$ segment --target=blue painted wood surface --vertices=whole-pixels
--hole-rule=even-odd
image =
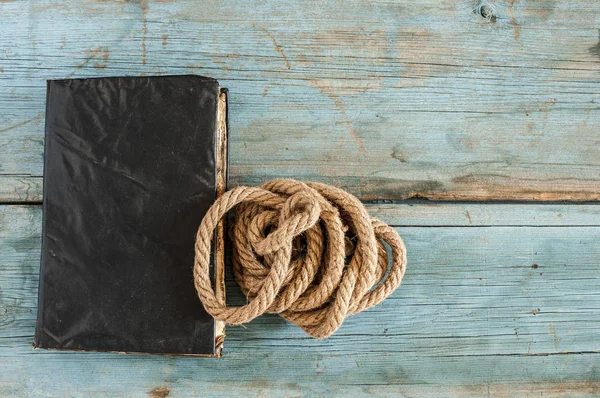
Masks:
[[[0,201],[40,201],[41,189],[45,80],[51,78],[196,73],[217,77],[230,91],[231,141],[231,184],[255,184],[274,177],[293,177],[334,183],[366,199],[400,199],[408,197],[471,200],[600,200],[600,144],[598,134],[600,130],[600,2],[587,0],[547,0],[377,1],[303,1],[290,4],[273,1],[206,1],[201,4],[183,1],[17,1],[0,1]]]
[[[0,0],[0,203],[0,307],[0,397],[41,396],[356,396],[600,396],[600,204],[600,151],[600,2],[587,0],[329,1],[280,2],[269,0],[197,3],[173,0],[96,1]],[[217,77],[230,91],[231,185],[254,184],[278,176],[330,182],[367,199],[427,198],[443,202],[399,201],[367,205],[370,213],[397,227],[407,244],[409,263],[403,286],[384,304],[349,319],[333,338],[314,341],[277,317],[265,316],[244,327],[229,327],[223,359],[35,351],[31,347],[35,320],[40,253],[43,133],[46,79],[126,75],[201,74]],[[243,301],[229,279],[232,302]],[[470,203],[493,200],[500,203]]]
[[[141,396],[162,385],[175,396],[191,396],[200,394],[274,396],[372,394],[418,396],[506,396],[534,394],[549,396],[594,396],[600,394],[600,276],[597,269],[600,256],[600,224],[599,205],[534,205],[518,206],[471,204],[444,204],[448,217],[431,217],[431,204],[399,205],[391,206],[369,205],[369,211],[395,226],[405,239],[409,255],[409,269],[401,288],[381,305],[347,320],[336,336],[320,341],[309,338],[294,326],[274,316],[265,316],[243,327],[228,327],[224,356],[220,359],[190,358],[135,355],[33,351],[31,345],[35,321],[41,214],[40,206],[0,206],[0,250],[2,254],[0,286],[0,392],[5,396],[43,395],[52,396],[90,395]],[[538,213],[545,216],[544,226],[516,226],[503,220],[521,220],[531,223]],[[233,303],[242,301],[239,295],[232,296]]]

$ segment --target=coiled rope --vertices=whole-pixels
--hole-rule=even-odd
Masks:
[[[279,179],[270,181],[258,187],[239,187],[222,194],[207,212],[197,232],[195,248],[194,280],[197,293],[206,311],[216,319],[229,324],[240,324],[248,322],[264,313],[276,313],[297,325],[314,338],[327,338],[340,327],[345,318],[380,303],[400,285],[406,266],[406,251],[403,242],[394,229],[369,215],[359,200],[347,192],[326,184]],[[223,299],[218,298],[212,286],[209,270],[212,240],[218,223],[235,206],[236,215],[231,231],[235,279],[248,299],[246,306],[227,307]],[[391,248],[391,265],[388,270],[388,255],[384,242]]]

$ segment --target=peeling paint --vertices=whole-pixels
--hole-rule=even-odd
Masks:
[[[165,385],[161,385],[161,386],[155,388],[148,392],[147,395],[152,398],[163,398],[167,397],[170,393],[170,392],[169,388]]]

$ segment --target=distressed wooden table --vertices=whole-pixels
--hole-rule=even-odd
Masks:
[[[600,26],[600,2],[592,0],[372,1],[167,1],[0,1],[0,314],[0,396],[242,396],[345,396],[369,394],[417,396],[600,396],[600,204]],[[347,189],[368,203],[370,213],[397,227],[408,247],[409,267],[402,287],[384,304],[347,320],[335,337],[317,342],[275,316],[266,316],[243,327],[229,327],[223,359],[33,351],[31,346],[35,320],[40,249],[45,80],[55,78],[188,73],[216,76],[230,91],[231,185],[254,184],[279,176],[328,182]]]

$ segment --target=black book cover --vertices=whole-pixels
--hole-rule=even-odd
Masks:
[[[225,92],[213,78],[189,76],[129,77],[60,80],[48,81],[46,117],[42,247],[38,315],[34,345],[39,348],[197,355],[218,355],[222,339],[220,327],[204,310],[196,294],[193,283],[194,236],[203,216],[224,186],[226,128],[224,105]],[[217,286],[222,283],[222,271],[216,270]]]

